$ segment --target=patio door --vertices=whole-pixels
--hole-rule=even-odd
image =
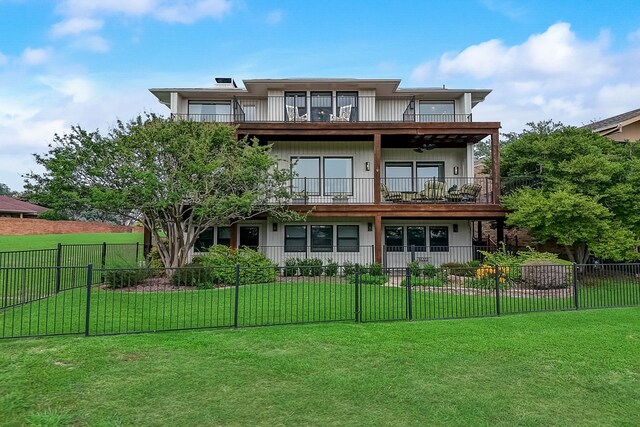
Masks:
[[[260,226],[239,226],[239,247],[248,247],[252,249],[257,249],[260,245]]]

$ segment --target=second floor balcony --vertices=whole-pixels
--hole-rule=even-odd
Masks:
[[[289,197],[286,203],[304,205],[373,204],[377,201],[382,204],[493,204],[492,181],[490,177],[456,177],[424,178],[383,178],[378,182],[373,178],[294,178],[290,184]]]
[[[237,97],[227,100],[188,100],[184,111],[172,114],[173,118],[200,122],[253,123],[269,122],[334,123],[367,122],[405,122],[428,123],[465,123],[472,122],[472,114],[463,111],[464,107],[454,100],[431,100],[400,96],[386,97],[360,95],[355,92],[335,95],[320,92],[308,94],[302,93],[288,93],[283,96],[245,97]]]

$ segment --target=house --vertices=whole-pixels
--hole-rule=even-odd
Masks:
[[[635,141],[640,140],[640,109],[636,109],[631,111],[585,125],[584,128],[588,128],[615,141],[626,141],[624,140]]]
[[[8,196],[0,196],[0,217],[23,218],[36,218],[38,214],[48,209],[47,208],[12,198]]]
[[[227,122],[237,126],[237,135],[255,137],[262,143],[273,144],[273,153],[282,160],[282,167],[291,167],[296,175],[291,184],[291,207],[304,212],[314,208],[307,222],[279,224],[265,218],[208,230],[199,241],[198,250],[216,244],[259,248],[278,263],[293,257],[308,257],[366,263],[375,261],[390,267],[403,266],[412,258],[436,264],[447,261],[466,261],[474,257],[473,222],[478,221],[497,221],[500,240],[505,214],[499,205],[500,185],[498,141],[500,122],[474,122],[472,110],[491,92],[483,89],[401,88],[399,79],[329,79],[313,78],[244,80],[244,88],[238,87],[232,78],[217,78],[213,87],[149,89],[169,109],[173,118],[209,122]],[[473,145],[486,138],[490,139],[494,167],[489,176],[474,176]]]

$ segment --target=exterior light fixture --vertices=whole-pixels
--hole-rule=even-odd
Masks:
[[[453,224],[452,229],[453,227],[453,232],[458,232],[458,224]]]
[[[367,225],[367,229],[370,233],[373,230],[373,226],[371,222],[370,221]]]
[[[272,226],[272,231],[277,232],[278,230],[278,225],[277,223],[273,223]]]
[[[366,171],[370,171],[370,162],[366,162],[365,165],[365,169]]]
[[[453,170],[453,174],[455,175],[459,175],[459,168],[458,166],[454,166]]]

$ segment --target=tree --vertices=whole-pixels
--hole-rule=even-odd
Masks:
[[[0,183],[0,196],[12,196],[14,193],[6,184],[2,183]]]
[[[56,210],[92,209],[114,215],[139,216],[144,224],[152,233],[161,258],[166,267],[178,267],[185,264],[197,238],[207,228],[216,225],[227,225],[260,215],[270,215],[280,221],[300,219],[299,215],[282,207],[291,176],[290,171],[277,168],[278,159],[271,155],[271,146],[260,146],[257,140],[236,139],[233,127],[223,124],[206,124],[187,121],[175,121],[149,115],[125,123],[121,122],[105,136],[97,132],[88,132],[77,126],[72,128],[70,133],[61,136],[56,135],[48,153],[35,156],[36,162],[45,168],[44,174],[25,174],[27,188],[33,198]]]
[[[612,141],[587,129],[581,129],[554,124],[554,130],[542,125],[523,133],[502,151],[501,168],[504,177],[524,177],[529,181],[536,182],[535,188],[527,188],[516,191],[503,198],[503,204],[510,211],[507,215],[507,225],[527,228],[538,242],[554,241],[563,246],[569,258],[579,263],[586,262],[590,254],[607,259],[622,261],[637,258],[637,248],[640,231],[640,167],[640,151],[637,143],[621,143]]]

